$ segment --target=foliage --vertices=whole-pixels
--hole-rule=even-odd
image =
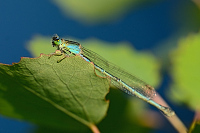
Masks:
[[[59,63],[56,61],[63,57],[52,56],[49,60],[49,56],[43,54],[38,58],[22,58],[20,62],[12,65],[8,65],[0,64],[0,80],[4,82],[0,82],[0,99],[1,113],[6,116],[23,120],[30,121],[36,124],[51,127],[58,128],[64,130],[81,130],[85,127],[79,123],[81,123],[89,127],[93,124],[99,123],[105,116],[107,111],[109,102],[105,100],[105,97],[108,92],[109,84],[108,79],[98,77],[94,72],[94,67],[92,64],[85,61],[79,56],[68,58]],[[76,125],[81,128],[74,126],[71,125]]]
[[[130,10],[130,8],[136,7],[142,3],[148,2],[150,1],[144,0],[103,0],[99,1],[87,0],[82,1],[76,0],[67,0],[69,1],[61,0],[54,0],[53,2],[61,8],[64,13],[73,18],[79,21],[92,24],[104,22],[107,22],[120,17],[128,11]]]
[[[160,67],[159,63],[156,60],[153,55],[147,52],[138,52],[132,48],[129,44],[123,42],[119,43],[113,47],[113,44],[109,44],[108,42],[103,42],[99,40],[93,39],[88,39],[90,40],[81,41],[84,47],[86,47],[96,52],[101,55],[105,58],[114,63],[118,65],[135,75],[139,75],[144,81],[148,81],[155,86],[157,86],[161,79],[158,71]],[[120,92],[116,93],[112,91],[108,96],[108,98],[111,102],[111,106],[109,108],[108,115],[99,126],[100,130],[105,132],[109,132],[113,126],[119,125],[115,128],[116,132],[130,132],[135,131],[144,132],[148,131],[148,128],[141,128],[142,124],[149,127],[158,127],[154,124],[148,124],[147,125],[148,121],[152,121],[152,118],[148,118],[148,115],[147,116],[144,121],[140,118],[145,115],[143,114],[149,114],[147,107],[144,102],[138,101],[140,102],[130,99],[124,99],[121,94],[124,94]],[[49,40],[44,37],[40,36],[35,36],[29,43],[28,48],[32,54],[36,56],[43,51],[42,49],[46,48],[46,53],[52,53],[55,49],[52,52],[52,48],[50,47]],[[123,121],[127,124],[116,124],[121,121]],[[127,111],[128,108],[132,108],[132,112]],[[128,100],[131,103],[135,103],[137,104],[127,104]],[[156,115],[153,119],[157,118]],[[81,66],[79,63],[77,66]],[[139,107],[137,103],[141,105]],[[68,39],[69,37],[65,37]],[[138,123],[138,119],[140,122]],[[114,131],[114,129],[111,130]],[[74,39],[69,39],[72,40]]]
[[[171,87],[171,95],[170,95],[172,99],[177,102],[185,103],[193,110],[199,110],[200,108],[200,103],[199,105],[200,97],[199,98],[200,90],[198,86],[199,86],[200,76],[199,78],[200,72],[200,68],[199,70],[200,62],[199,58],[200,56],[200,51],[199,53],[200,45],[200,31],[199,33],[193,34],[188,35],[186,38],[182,38],[179,42],[178,49],[174,50],[170,57],[171,59],[172,65],[171,74],[173,79],[173,83]]]

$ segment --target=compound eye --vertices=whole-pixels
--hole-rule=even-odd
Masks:
[[[52,41],[53,39],[55,42],[56,38],[57,37],[52,37]]]
[[[57,41],[59,41],[59,36],[56,34],[54,34],[52,38],[52,40]]]

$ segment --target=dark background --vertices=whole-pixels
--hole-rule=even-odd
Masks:
[[[55,32],[61,36],[70,36],[81,39],[85,39],[93,37],[106,41],[111,42],[127,41],[134,45],[137,50],[149,50],[156,53],[155,48],[158,47],[161,42],[168,39],[173,35],[179,32],[184,25],[183,18],[189,22],[192,21],[188,14],[179,15],[179,9],[183,9],[187,5],[195,6],[192,2],[185,0],[186,1],[175,0],[161,1],[140,6],[131,10],[122,17],[112,22],[93,25],[87,25],[65,16],[63,14],[59,8],[53,2],[46,0],[24,0],[18,1],[8,0],[4,1],[0,0],[0,43],[1,47],[0,58],[1,63],[11,64],[13,62],[18,62],[21,57],[31,57],[31,55],[26,48],[27,42],[36,34],[47,36],[51,39],[51,37]],[[0,133],[21,133],[26,132],[35,127],[34,125],[16,120],[8,119],[0,115]],[[178,113],[181,119],[188,127],[193,118],[193,113],[184,107],[179,107],[171,105],[174,110]],[[158,92],[162,94],[164,91],[165,85],[166,87],[171,80],[165,72],[163,83]],[[166,120],[167,127],[157,130],[157,132],[164,132],[166,128],[170,128],[172,132],[176,132]],[[191,27],[191,31],[196,30]],[[188,31],[187,27],[184,31]]]

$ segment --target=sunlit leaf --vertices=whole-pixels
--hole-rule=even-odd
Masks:
[[[153,86],[157,87],[162,79],[159,73],[160,67],[159,63],[156,59],[150,52],[146,51],[137,51],[126,42],[114,43],[105,42],[100,40],[94,39],[81,40],[75,39],[71,39],[71,37],[63,37],[66,39],[77,41],[83,45],[85,47],[97,53],[109,61],[115,64],[125,70],[145,81]],[[114,95],[112,99],[108,97],[111,102],[112,103],[118,105],[116,106],[112,106],[108,107],[112,110],[112,112],[108,112],[108,115],[112,115],[111,117],[107,116],[105,122],[104,121],[99,125],[105,125],[101,129],[101,126],[100,126],[100,130],[104,132],[109,131],[112,127],[113,131],[113,126],[117,124],[113,122],[111,124],[110,121],[117,121],[112,119],[112,118],[116,117],[118,121],[124,120],[127,119],[126,123],[118,125],[117,127],[114,127],[117,130],[114,132],[120,132],[122,128],[120,127],[124,127],[125,128],[121,131],[131,132],[140,130],[140,132],[146,132],[150,130],[147,128],[143,131],[139,129],[143,127],[141,125],[142,121],[141,119],[139,124],[138,122],[137,124],[139,117],[130,117],[129,115],[129,119],[124,118],[121,117],[127,117],[127,111],[125,111],[124,105],[127,105],[127,101],[123,101],[122,99],[114,98]],[[36,56],[43,51],[41,50],[44,49],[48,51],[47,53],[51,53],[55,52],[56,49],[52,50],[50,41],[49,40],[50,38],[45,41],[47,42],[40,43],[40,39],[43,38],[38,36],[33,38],[30,42],[28,46],[29,49],[32,54]],[[132,116],[136,116],[139,114],[135,112],[140,112],[142,115],[141,111],[142,112],[148,113],[147,108],[149,107],[141,104],[145,104],[144,100],[139,102],[141,106],[137,106],[137,102],[136,104],[129,104],[135,106],[130,108],[134,108],[138,111],[133,111],[131,115]],[[126,113],[126,115],[119,115],[118,112],[122,112]],[[118,95],[123,95],[122,91],[116,90],[119,91]],[[134,124],[130,122],[135,121]],[[130,126],[135,128],[129,128]],[[148,125],[150,127],[152,128],[152,126]],[[129,95],[125,95],[123,96],[127,96]],[[128,108],[126,107],[126,109],[130,109]],[[144,123],[148,123],[147,121]],[[106,125],[111,125],[111,128],[110,126]],[[133,100],[130,101],[133,102]],[[109,94],[112,95],[114,94]],[[146,120],[148,119],[147,117]],[[132,119],[131,121],[129,120]]]
[[[172,62],[172,66],[171,73],[173,79],[173,83],[171,87],[171,92],[170,96],[174,99],[174,101],[185,103],[190,106],[191,109],[195,110],[199,110],[200,108],[200,103],[199,105],[200,99],[200,95],[199,97],[200,91],[199,87],[200,75],[200,68],[199,70],[200,62],[199,58],[200,56],[200,51],[199,53],[200,45],[200,33],[196,33],[198,34],[192,34],[186,37],[187,38],[183,38],[179,41],[179,45],[177,49],[173,51],[173,52],[170,57]]]
[[[72,17],[73,18],[78,20],[82,22],[89,23],[98,23],[103,22],[110,21],[117,18],[122,16],[124,14],[131,9],[132,9],[142,3],[149,2],[148,0],[98,0],[100,1],[94,0],[86,0],[82,1],[78,0],[54,0],[54,3],[58,5],[62,10],[64,13]]]
[[[85,128],[82,124],[89,126],[92,124],[98,123],[105,117],[108,107],[108,101],[105,100],[105,97],[108,92],[109,84],[108,80],[105,78],[101,78],[94,73],[94,68],[93,64],[85,61],[79,56],[71,57],[65,59],[59,63],[56,62],[62,57],[60,56],[54,56],[50,57],[42,54],[39,58],[22,58],[19,63],[15,63],[11,65],[0,64],[0,104],[1,108],[0,111],[1,115],[28,121],[32,122],[36,124],[45,126],[53,128],[58,128],[64,130],[81,130]]]
[[[105,42],[100,40],[94,39],[90,39],[79,41],[74,39],[71,40],[77,41],[83,46],[95,52],[100,55],[104,58],[122,68],[132,74],[136,76],[153,86],[156,87],[160,84],[161,80],[161,76],[159,72],[160,70],[160,64],[156,59],[150,52],[146,51],[137,51],[132,47],[131,47],[129,43],[125,42],[113,43]],[[45,53],[46,54],[55,52],[56,49],[51,46],[51,44],[50,37],[46,38],[46,37],[39,36],[35,36],[28,44],[28,48],[32,55],[36,57],[37,56],[41,53]],[[70,40],[69,38],[64,38]]]

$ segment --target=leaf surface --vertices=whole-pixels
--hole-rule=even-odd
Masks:
[[[60,56],[52,56],[50,59],[48,55],[41,54],[41,56],[37,58],[22,58],[19,63],[15,63],[11,65],[0,64],[0,111],[1,114],[7,116],[24,120],[30,121],[40,125],[49,126],[59,128],[66,130],[80,130],[82,126],[84,128],[83,124],[89,126],[99,122],[105,117],[108,107],[109,102],[105,100],[105,97],[108,92],[109,86],[109,80],[106,78],[101,78],[95,74],[93,64],[85,61],[79,56],[71,57],[65,59],[59,63],[56,61],[63,57]],[[78,123],[80,128],[75,127]]]
[[[200,108],[200,103],[199,105],[200,99],[200,95],[199,97],[200,91],[199,87],[200,75],[200,68],[199,70],[200,62],[199,58],[200,56],[200,51],[199,53],[200,45],[200,32],[196,34],[191,34],[186,37],[187,38],[183,38],[179,41],[179,45],[177,49],[173,51],[170,58],[171,58],[172,65],[171,74],[173,78],[173,83],[171,86],[171,94],[168,95],[175,101],[181,103],[186,103],[191,109],[195,110],[199,110]]]

